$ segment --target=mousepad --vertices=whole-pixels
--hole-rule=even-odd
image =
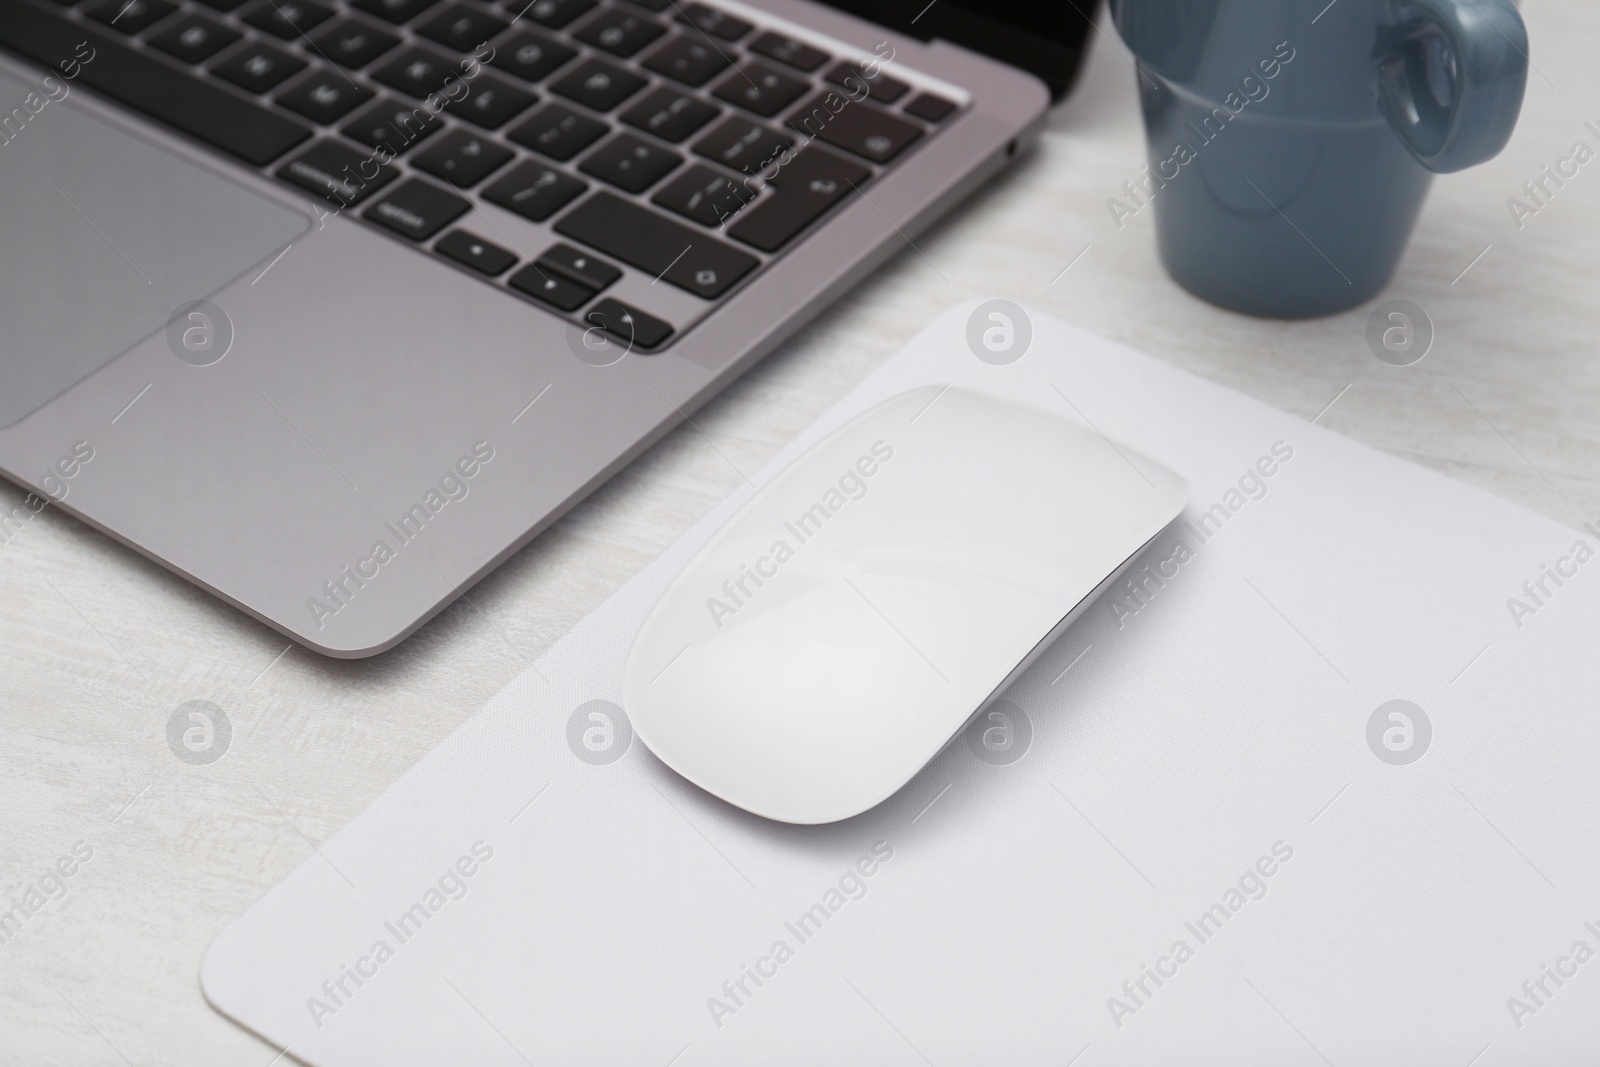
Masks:
[[[201,966],[202,988],[220,1011],[317,1067],[387,1064],[895,1065],[1024,1064],[1364,1064],[1572,1062],[1600,1053],[1600,740],[1596,532],[1574,530],[1053,319],[1000,300],[949,309],[581,623],[214,940]],[[765,479],[850,416],[913,387],[949,383],[1016,399],[1080,422],[1185,474],[1191,503],[1129,573],[917,777],[883,805],[844,823],[809,828],[766,822],[700,792],[665,768],[633,737],[619,691],[626,652],[645,611],[696,549]]]

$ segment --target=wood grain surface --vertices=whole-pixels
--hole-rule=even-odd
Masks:
[[[1116,227],[1105,203],[1144,161],[1131,65],[1110,30],[1096,33],[1091,64],[1072,99],[1053,113],[1039,148],[695,417],[699,429],[679,429],[393,653],[362,663],[321,659],[74,520],[47,510],[0,550],[0,911],[25,894],[77,848],[93,854],[0,950],[0,1065],[269,1065],[280,1052],[211,1011],[198,990],[197,963],[211,937],[705,511],[943,308],[970,295],[996,294],[1024,302],[1393,453],[1571,524],[1600,518],[1600,159],[1589,163],[1518,229],[1506,202],[1581,139],[1600,147],[1585,121],[1600,123],[1600,9],[1587,0],[1527,0],[1534,69],[1521,122],[1509,149],[1487,165],[1438,180],[1388,297],[1406,297],[1425,308],[1438,333],[1431,353],[1408,369],[1379,363],[1365,343],[1369,306],[1325,320],[1288,324],[1244,318],[1206,306],[1170,282],[1157,259],[1149,210]],[[168,718],[180,703],[212,700],[228,714],[235,732],[226,758],[205,768],[179,763],[165,741]],[[23,494],[3,486],[0,510],[10,510]]]

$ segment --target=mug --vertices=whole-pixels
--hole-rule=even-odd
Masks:
[[[1224,308],[1277,319],[1330,315],[1365,302],[1386,286],[1409,237],[1434,174],[1460,170],[1493,157],[1509,139],[1521,106],[1528,67],[1526,27],[1511,0],[1165,0],[1163,0],[1111,0],[1112,18],[1135,58],[1148,146],[1149,165],[1107,202],[1119,229],[1130,215],[1153,209],[1161,257],[1174,279],[1198,296]]]

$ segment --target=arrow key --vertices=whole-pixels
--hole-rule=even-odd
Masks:
[[[564,311],[572,311],[583,305],[594,295],[593,291],[569,281],[559,275],[543,271],[537,264],[531,264],[512,275],[508,280],[512,287]]]
[[[540,256],[536,262],[543,269],[566,277],[596,291],[604,290],[623,276],[621,270],[591,254],[562,243],[553,246]]]
[[[601,328],[634,348],[654,348],[666,340],[673,332],[673,326],[612,298],[606,298],[595,304],[585,316],[586,321]]]

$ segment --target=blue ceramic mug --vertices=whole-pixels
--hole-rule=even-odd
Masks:
[[[1162,259],[1176,281],[1211,303],[1246,313],[1284,319],[1332,314],[1367,301],[1387,284],[1409,237],[1433,174],[1458,170],[1492,158],[1509,139],[1520,109],[1528,69],[1526,28],[1511,0],[1160,0],[1110,0],[1116,26],[1135,56],[1148,142],[1149,166],[1107,203],[1114,222],[1122,227],[1127,216],[1153,209]]]

